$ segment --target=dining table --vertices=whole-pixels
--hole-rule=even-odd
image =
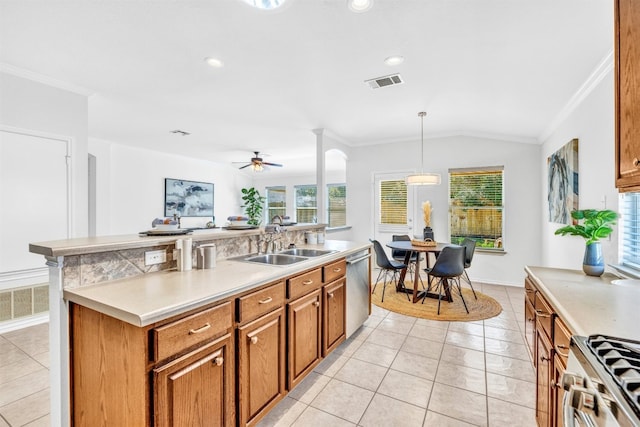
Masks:
[[[430,246],[414,244],[407,239],[406,241],[393,241],[386,244],[386,246],[392,249],[406,251],[405,254],[404,264],[408,267],[401,270],[396,289],[399,292],[404,292],[412,294],[412,302],[415,303],[423,297],[434,298],[442,298],[451,303],[452,299],[449,287],[445,287],[445,295],[441,296],[437,293],[431,292],[431,287],[429,282],[427,285],[427,289],[421,290],[418,289],[418,282],[421,281],[420,274],[420,263],[421,253],[425,254],[427,268],[431,268],[429,254],[432,253],[437,257],[444,248],[450,245],[449,243],[440,243]],[[404,282],[411,257],[413,252],[417,253],[415,260],[415,273],[413,281],[413,289],[406,288]]]

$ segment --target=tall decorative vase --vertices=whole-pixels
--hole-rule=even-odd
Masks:
[[[604,271],[604,261],[602,253],[601,242],[594,242],[586,246],[585,251],[583,262],[583,270],[587,275],[594,276],[601,276]]]

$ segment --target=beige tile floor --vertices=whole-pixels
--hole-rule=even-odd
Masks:
[[[448,427],[481,426],[493,427],[534,426],[535,384],[534,372],[523,340],[523,288],[475,284],[475,288],[497,299],[505,309],[497,318],[476,322],[442,322],[417,319],[386,311],[374,306],[372,315],[360,330],[326,359],[261,422],[259,426],[364,426],[429,426]],[[48,323],[0,335],[0,426],[49,426]]]

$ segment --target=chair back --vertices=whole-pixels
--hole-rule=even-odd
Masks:
[[[381,268],[386,269],[390,269],[394,268],[390,262],[388,257],[384,249],[379,241],[370,239],[374,246],[374,250],[376,255],[376,264]]]
[[[400,260],[404,260],[407,251],[399,249],[392,249],[392,257],[395,259]],[[411,240],[410,236],[406,235],[392,235],[392,241],[409,241]]]
[[[443,248],[443,249],[438,256],[432,269],[430,270],[429,275],[437,277],[455,277],[459,276],[464,272],[465,258],[465,246],[451,245]]]
[[[476,241],[472,239],[466,238],[462,241],[462,246],[466,247],[465,248],[465,268],[470,268],[471,264],[475,250],[476,245]]]

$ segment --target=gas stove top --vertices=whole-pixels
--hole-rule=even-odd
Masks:
[[[640,414],[640,342],[601,335],[592,335],[587,338],[586,342],[587,346],[599,362],[611,376],[638,417]]]

